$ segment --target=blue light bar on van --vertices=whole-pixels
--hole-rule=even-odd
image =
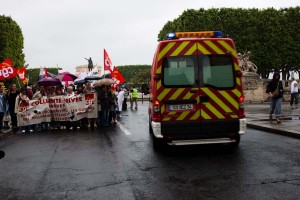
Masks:
[[[176,39],[176,33],[174,32],[169,33],[167,35],[167,39]]]
[[[188,38],[194,38],[211,37],[222,37],[222,32],[220,31],[202,31],[200,32],[172,32],[167,34],[167,39],[171,39]]]

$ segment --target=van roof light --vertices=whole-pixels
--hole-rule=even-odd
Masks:
[[[222,32],[220,31],[201,31],[199,32],[172,32],[167,34],[167,39],[171,39],[188,38],[194,38],[211,37],[222,37]]]

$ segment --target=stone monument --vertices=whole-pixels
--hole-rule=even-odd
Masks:
[[[237,54],[238,58],[238,62],[240,67],[243,74],[242,80],[243,82],[245,101],[247,102],[251,102],[255,101],[262,102],[266,100],[267,98],[265,93],[266,87],[265,88],[265,83],[257,73],[258,67],[251,61],[250,60],[251,53],[250,51],[243,54],[239,53]]]

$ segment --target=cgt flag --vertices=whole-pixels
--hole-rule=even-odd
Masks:
[[[22,68],[17,69],[17,72],[18,76],[23,83],[25,83],[29,80],[26,78],[26,68],[24,67]]]
[[[112,73],[114,68],[113,67],[112,63],[109,56],[108,55],[105,49],[104,50],[104,71],[110,71],[110,73]]]
[[[114,67],[114,68],[111,74],[113,80],[115,80],[115,82],[119,85],[125,82],[125,79],[122,75],[117,68],[118,67]]]
[[[5,60],[1,63],[0,64],[0,80],[4,80],[8,78],[14,78],[16,76],[17,72],[13,65],[12,66],[12,62],[10,58],[9,58]]]

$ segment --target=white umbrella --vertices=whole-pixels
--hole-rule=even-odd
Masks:
[[[115,83],[115,81],[114,80],[107,78],[103,78],[105,79],[98,80],[92,85],[96,86],[109,85],[111,85]]]

